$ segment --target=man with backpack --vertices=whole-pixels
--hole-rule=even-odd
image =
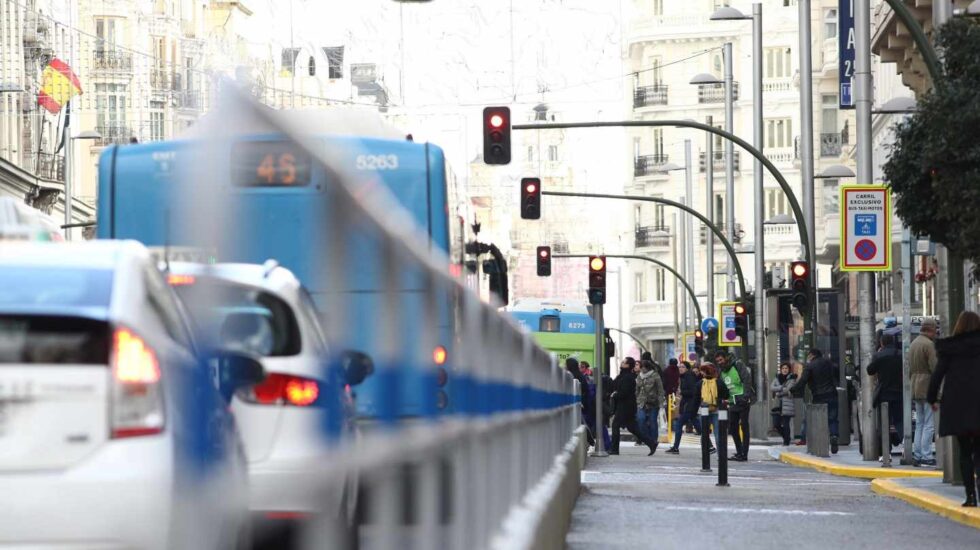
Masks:
[[[741,462],[747,461],[750,441],[749,422],[750,405],[756,401],[756,393],[750,370],[730,354],[720,350],[714,355],[715,363],[719,368],[719,378],[726,386],[730,394],[729,417],[729,430],[734,441],[736,452],[729,460]]]
[[[809,386],[813,404],[826,404],[828,408],[828,427],[830,435],[831,452],[835,454],[839,451],[838,442],[839,428],[838,415],[838,405],[839,368],[817,348],[811,348],[807,356],[808,361],[800,378],[792,391],[795,395],[802,397],[805,389]],[[805,426],[804,428],[803,441],[805,441]]]

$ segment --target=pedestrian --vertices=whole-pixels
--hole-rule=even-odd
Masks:
[[[729,424],[736,451],[729,460],[744,462],[748,460],[748,455],[750,439],[749,418],[751,404],[755,401],[755,393],[753,380],[750,371],[730,354],[720,350],[715,353],[715,363],[719,368],[719,378],[726,386],[730,395],[729,418]]]
[[[727,404],[730,394],[726,385],[718,380],[718,371],[712,363],[702,363],[701,368],[703,377],[699,385],[701,407],[708,407],[708,424],[702,423],[702,430],[708,430],[710,425],[714,432],[716,445],[720,445],[718,426],[718,410]],[[709,450],[710,453],[716,452],[716,448],[712,446]]]
[[[580,361],[580,369],[583,374],[589,378],[594,381],[593,372],[590,365],[587,361]]]
[[[613,383],[614,390],[613,394],[614,410],[612,424],[611,445],[609,449],[609,454],[618,455],[620,451],[620,442],[621,428],[626,428],[639,441],[647,446],[652,452],[656,446],[654,442],[649,440],[637,424],[637,416],[636,375],[632,372],[636,362],[632,357],[627,357],[623,362],[619,373]]]
[[[580,383],[580,392],[582,408],[582,414],[583,422],[587,427],[590,445],[596,446],[595,436],[599,431],[596,419],[596,388],[594,383],[581,372],[578,360],[572,357],[566,358],[566,369]],[[601,435],[606,448],[611,447],[611,440],[606,425],[601,425]]]
[[[883,430],[891,430],[892,425],[895,431],[890,433],[891,446],[895,446],[901,443],[903,431],[903,410],[902,406],[903,394],[902,374],[903,366],[901,351],[895,347],[894,335],[890,333],[884,333],[881,337],[881,346],[866,369],[868,374],[877,376],[877,382],[874,395],[873,406],[880,407],[882,403],[888,402],[889,426],[882,426]],[[882,449],[883,453],[891,451]]]
[[[664,400],[664,391],[661,379],[657,374],[654,362],[649,360],[641,360],[641,372],[637,378],[636,385],[637,420],[640,430],[647,439],[653,442],[649,455],[654,455],[659,441],[658,414]]]
[[[939,436],[956,436],[960,449],[959,460],[966,496],[963,506],[977,507],[977,483],[980,479],[980,321],[976,312],[964,311],[958,318],[951,337],[941,339],[936,342],[938,361],[927,391],[927,399],[935,412],[941,406]]]
[[[676,394],[679,388],[679,381],[680,373],[677,359],[671,357],[664,372],[664,390],[667,395],[671,395]]]
[[[700,403],[699,380],[690,369],[690,364],[685,361],[678,366],[679,380],[680,403],[678,409],[678,416],[674,421],[674,442],[672,447],[665,452],[673,454],[679,454],[679,446],[684,426],[689,422],[698,425],[698,410]]]
[[[934,342],[936,335],[937,324],[933,318],[924,318],[920,326],[920,333],[912,342],[909,349],[910,374],[912,389],[912,397],[916,420],[913,441],[913,465],[936,465],[933,453],[933,443],[935,432],[933,412],[927,400],[928,387],[932,374],[935,370],[938,359]]]
[[[772,394],[774,406],[771,410],[773,415],[777,420],[774,425],[782,438],[784,446],[789,446],[791,437],[791,422],[795,414],[795,405],[791,391],[797,380],[796,374],[792,372],[791,363],[785,362],[779,366],[779,372],[770,387]]]
[[[807,362],[802,374],[790,392],[802,398],[805,389],[808,385],[812,396],[812,404],[827,404],[828,427],[830,435],[831,452],[835,454],[839,451],[839,402],[837,390],[839,383],[839,368],[817,348],[811,348],[807,355]],[[805,444],[806,438],[806,429],[804,424],[802,436],[799,444]]]

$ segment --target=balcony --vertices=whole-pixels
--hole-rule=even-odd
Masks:
[[[155,92],[164,91],[182,91],[182,75],[178,72],[168,71],[161,69],[154,69],[150,75],[150,83]]]
[[[734,239],[731,244],[734,246],[741,243],[744,239],[745,233],[741,224],[735,221],[734,226]],[[701,224],[699,234],[700,236],[699,241],[702,245],[706,244],[708,228],[703,224]],[[724,223],[716,221],[715,224],[727,237],[727,230]],[[723,246],[716,237],[715,242],[715,247]]]
[[[94,70],[101,71],[128,73],[132,73],[133,67],[132,63],[133,58],[131,53],[112,49],[97,49],[94,53]]]
[[[106,126],[99,126],[95,129],[102,137],[93,141],[95,146],[106,146],[114,144],[128,144],[132,138],[136,135],[131,127],[123,125],[110,125]]]
[[[702,84],[698,85],[698,103],[702,104],[725,103],[725,86],[721,83],[717,84]],[[733,81],[733,100],[736,101],[739,99],[739,86],[737,81]]]
[[[638,177],[664,173],[662,170],[663,165],[667,164],[669,157],[667,154],[660,153],[651,155],[642,155],[634,158],[634,176]]]
[[[790,91],[793,87],[793,81],[792,77],[784,77],[780,78],[768,78],[763,81],[763,92],[783,92]]]
[[[64,156],[47,153],[30,152],[31,158],[30,162],[35,164],[35,173],[39,178],[51,181],[64,182],[65,170]]]
[[[841,133],[820,133],[820,157],[840,157],[842,150],[843,139]]]
[[[177,108],[201,111],[204,109],[204,92],[199,90],[186,90],[176,93],[174,97]]]
[[[725,169],[725,159],[724,150],[714,150],[712,153],[712,166],[715,171],[720,171]],[[740,169],[740,159],[741,151],[737,150],[733,150],[733,161],[734,169],[737,173]],[[699,153],[699,168],[700,172],[705,172],[706,168],[706,163],[705,161],[706,153],[703,151]]]
[[[669,248],[671,237],[670,227],[662,225],[657,225],[653,226],[643,226],[635,228],[635,248]]]
[[[650,86],[642,86],[634,88],[634,108],[657,105],[668,105],[668,86],[665,84],[657,84]]]

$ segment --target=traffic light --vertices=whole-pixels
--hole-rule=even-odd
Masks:
[[[521,183],[521,198],[520,206],[522,219],[540,219],[541,211],[541,183],[539,178],[522,178]]]
[[[793,292],[791,300],[792,304],[802,315],[806,316],[809,310],[810,300],[810,269],[808,263],[804,261],[791,262],[791,288]]]
[[[606,261],[605,256],[589,256],[589,292],[588,290],[589,303],[594,305],[605,304],[606,300]]]
[[[484,160],[486,164],[509,164],[511,159],[511,124],[510,109],[506,107],[486,107],[483,112],[484,148]]]
[[[609,359],[615,357],[615,342],[611,336],[609,329],[604,329],[604,343],[605,355],[606,359]]]
[[[735,329],[736,335],[740,337],[743,341],[743,342],[747,340],[748,332],[748,307],[743,303],[737,303],[734,307],[734,313]]]
[[[539,246],[537,249],[536,262],[537,260],[537,275],[544,277],[551,275],[551,246]]]
[[[694,333],[695,352],[699,356],[703,356],[704,352],[704,334],[700,329],[696,329]]]

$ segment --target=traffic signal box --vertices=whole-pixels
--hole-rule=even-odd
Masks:
[[[511,159],[511,124],[510,109],[506,107],[486,107],[483,112],[484,160],[486,164],[509,164]]]
[[[522,178],[521,183],[521,191],[520,206],[522,219],[540,219],[541,213],[541,183],[539,178]]]
[[[748,337],[748,317],[749,311],[747,305],[743,303],[737,303],[734,307],[735,332],[742,340],[743,345],[745,345]]]
[[[807,262],[803,261],[791,262],[791,288],[793,293],[791,300],[792,304],[799,311],[801,315],[806,316],[810,305],[810,268]]]
[[[704,346],[704,333],[700,329],[696,329],[694,332],[695,351],[698,356],[703,356],[705,351]]]
[[[538,276],[546,277],[551,275],[551,246],[538,246],[536,251],[537,273]]]
[[[606,304],[606,260],[605,256],[589,256],[589,288],[588,295],[590,304],[597,305]]]

